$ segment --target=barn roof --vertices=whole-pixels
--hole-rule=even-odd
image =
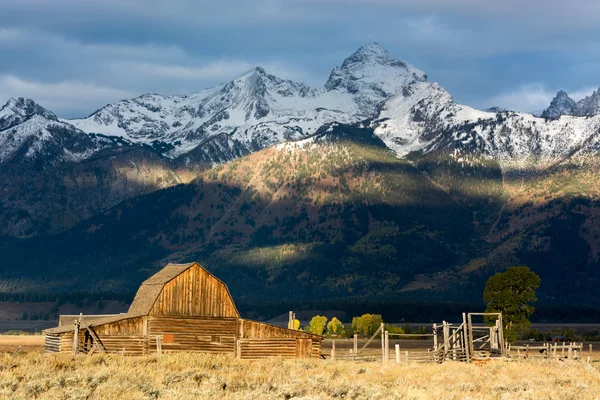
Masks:
[[[82,319],[81,328],[85,328],[95,326],[116,322],[126,319],[149,315],[165,284],[178,276],[188,269],[195,265],[201,268],[207,272],[219,282],[224,285],[229,294],[227,286],[221,280],[217,278],[196,262],[182,264],[169,264],[152,276],[143,282],[138,290],[134,299],[127,313],[109,316],[102,318],[96,318],[92,321],[87,322]],[[60,327],[44,330],[45,333],[64,333],[73,330],[73,326],[58,326]],[[237,309],[232,299],[233,306],[239,316]]]
[[[201,268],[210,274],[215,279],[219,282],[224,285],[229,294],[229,290],[226,284],[209,272],[197,262],[182,264],[169,264],[142,283],[127,313],[132,314],[149,315],[165,284],[175,278],[188,269],[195,265]],[[236,308],[235,304],[232,299],[233,306]]]
[[[180,264],[169,264],[142,283],[129,309],[128,313],[148,315],[152,309],[164,285],[197,263],[193,261],[192,263]]]
[[[80,327],[80,329],[85,329],[89,327],[99,326],[105,324],[117,322],[128,319],[137,318],[144,315],[136,315],[128,313],[124,313],[122,314],[112,315],[100,318],[96,318],[91,320],[87,322],[85,320],[85,316],[83,316]],[[44,333],[49,334],[56,334],[70,332],[74,330],[74,325],[65,325],[54,328],[43,330]]]

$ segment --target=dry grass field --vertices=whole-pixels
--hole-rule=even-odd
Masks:
[[[5,399],[201,399],[214,398],[237,399],[489,399],[597,399],[600,395],[600,368],[598,364],[535,361],[525,362],[500,362],[483,365],[453,363],[437,364],[397,364],[312,360],[285,360],[241,361],[222,356],[179,354],[160,357],[122,357],[115,355],[82,356],[73,361],[68,355],[43,355],[39,353],[28,353],[13,359],[7,354],[0,356],[0,398]]]
[[[68,354],[54,355],[42,355],[43,336],[0,336],[0,399],[208,399],[212,398],[237,399],[600,399],[600,363],[569,362],[540,360],[528,361],[497,361],[481,365],[449,362],[441,365],[434,364],[363,362],[320,360],[284,360],[240,361],[230,357],[199,354],[183,354],[141,357],[123,357],[116,355],[79,356],[74,360]],[[13,359],[11,355],[20,344],[23,351]],[[416,343],[406,348],[418,348]]]
[[[116,355],[79,356],[74,360],[67,354],[41,354],[41,336],[0,336],[0,399],[7,399],[222,399],[526,399],[600,399],[600,363],[569,362],[540,360],[532,361],[497,361],[480,365],[451,362],[439,365],[434,364],[363,362],[321,360],[282,360],[240,361],[227,356],[214,356],[202,354],[182,354],[141,357],[123,357]],[[25,350],[13,359],[11,354],[16,345],[30,344]]]
[[[13,353],[21,345],[21,352],[25,353],[34,352],[42,352],[44,344],[44,335],[0,335],[0,353]]]

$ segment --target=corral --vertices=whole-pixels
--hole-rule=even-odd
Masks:
[[[45,352],[70,352],[76,353],[110,352],[128,355],[142,355],[166,352],[196,352],[228,354],[244,359],[251,359],[271,357],[297,358],[320,357],[322,336],[261,323],[241,318],[229,291],[226,285],[199,264],[195,262],[187,264],[170,264],[142,283],[127,313],[103,316],[61,316],[58,327],[45,330]]]

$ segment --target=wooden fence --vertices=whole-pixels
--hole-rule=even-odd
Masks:
[[[562,342],[561,344],[557,343],[545,343],[537,345],[528,345],[508,346],[508,353],[509,357],[513,357],[519,359],[530,359],[534,358],[555,359],[578,360],[586,359],[586,355],[584,353],[584,347],[583,343],[568,343]],[[593,352],[592,345],[589,343],[587,359],[587,363],[591,362]]]

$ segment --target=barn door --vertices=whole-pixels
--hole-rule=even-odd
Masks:
[[[310,339],[296,339],[296,357],[301,358],[307,358],[311,356],[312,339],[308,338]]]

